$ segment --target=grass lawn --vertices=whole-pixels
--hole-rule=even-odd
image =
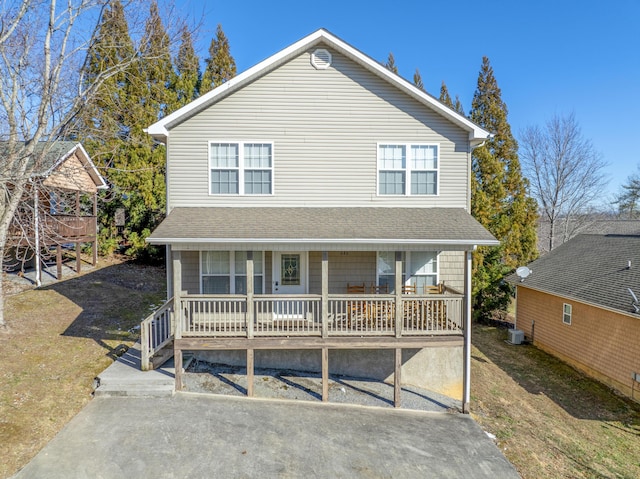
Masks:
[[[10,476],[26,463],[91,399],[93,378],[112,362],[116,354],[136,340],[139,334],[134,328],[164,297],[164,270],[110,260],[101,262],[96,270],[50,286],[13,295],[7,299],[5,314],[10,330],[0,335],[0,478]],[[506,330],[477,325],[473,331],[472,372],[472,414],[484,429],[496,436],[498,445],[524,478],[578,478],[591,477],[640,478],[640,405],[620,397],[533,346],[513,346],[506,344]]]
[[[524,478],[640,478],[640,405],[617,395],[601,384],[588,378],[557,359],[530,345],[514,346],[506,343],[507,330],[476,325],[473,332],[472,369],[472,415],[483,428],[496,436],[499,447]]]
[[[112,259],[100,261],[97,269],[55,284],[9,296],[5,304],[5,318],[9,326],[9,332],[0,332],[0,478],[9,477],[28,462],[91,398],[93,379],[112,362],[116,355],[138,339],[138,331],[133,329],[149,312],[153,305],[161,304],[165,294],[164,270],[123,263]]]

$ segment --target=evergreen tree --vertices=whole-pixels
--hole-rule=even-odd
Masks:
[[[398,69],[395,63],[395,59],[393,54],[391,51],[388,56],[387,62],[385,65],[386,68],[392,72],[396,74],[398,74]]]
[[[442,103],[451,108],[455,107],[454,106],[446,85],[444,81],[442,81],[442,85],[441,86],[439,99]]]
[[[424,85],[419,71],[416,67],[416,69],[413,78],[414,85],[418,88],[423,91],[425,91]]]
[[[108,245],[123,239],[132,246],[128,253],[137,256],[153,253],[155,249],[146,247],[144,239],[163,216],[165,204],[164,147],[155,144],[143,129],[166,114],[169,108],[176,103],[176,97],[171,86],[175,81],[169,50],[169,39],[160,18],[157,3],[152,3],[137,56],[129,36],[123,9],[119,0],[113,0],[105,11],[95,34],[85,63],[84,74],[89,78],[109,67],[109,62],[104,60],[130,55],[135,59],[124,75],[119,76],[113,81],[103,84],[94,101],[88,104],[84,114],[89,124],[95,125],[96,135],[80,130],[78,135],[89,147],[90,154],[98,159],[111,186],[108,201],[101,209],[101,239]],[[125,238],[116,238],[115,227],[113,219],[116,209],[121,207],[125,209],[127,221],[123,234]]]
[[[638,171],[629,175],[626,182],[621,187],[619,192],[614,200],[614,204],[617,204],[618,210],[620,217],[625,217],[629,219],[635,219],[640,218],[640,165],[638,165]]]
[[[503,280],[504,275],[517,266],[526,264],[537,256],[536,237],[537,208],[534,200],[527,195],[528,182],[522,176],[517,150],[517,143],[512,135],[507,118],[508,110],[501,98],[501,92],[487,57],[484,56],[472,104],[470,119],[495,135],[483,145],[475,149],[472,156],[472,196],[471,207],[473,216],[501,242],[500,246],[490,248],[482,247],[474,254],[474,310],[477,317],[486,317],[496,310],[504,310],[510,299],[510,289]]]
[[[235,61],[230,53],[230,49],[228,40],[222,29],[222,25],[218,24],[216,33],[216,37],[212,41],[209,50],[209,58],[206,59],[206,68],[202,78],[200,90],[201,95],[207,92],[229,80],[236,75],[236,66]]]
[[[110,139],[125,138],[127,131],[125,124],[125,113],[128,107],[128,76],[133,67],[137,57],[133,43],[130,37],[127,23],[122,5],[119,0],[112,0],[103,11],[102,16],[94,32],[82,72],[84,84],[88,86],[93,84],[100,74],[114,68],[118,65],[130,64],[130,67],[106,79],[81,111],[78,129],[85,146],[89,148]],[[99,159],[100,152],[94,152],[94,159]]]
[[[181,42],[175,62],[176,71],[175,82],[173,87],[176,97],[176,103],[172,109],[173,110],[180,108],[196,98],[199,90],[201,78],[199,59],[194,50],[191,33],[188,28],[183,27],[181,34]]]
[[[454,110],[458,113],[463,116],[466,116],[464,110],[462,103],[458,95],[456,95],[455,101],[453,107]]]
[[[131,98],[130,79],[135,76],[136,65],[138,58],[136,50],[130,36],[123,6],[119,0],[111,0],[103,11],[93,35],[82,70],[83,83],[88,86],[95,84],[95,80],[119,63],[129,65],[115,75],[107,78],[85,104],[81,111],[75,135],[87,150],[104,176],[111,185],[110,190],[98,192],[102,203],[99,209],[99,244],[104,253],[112,251],[120,240],[114,220],[115,211],[122,206],[121,195],[112,175],[115,166],[119,161],[119,157],[126,154],[123,150],[130,137],[132,105],[136,100]]]

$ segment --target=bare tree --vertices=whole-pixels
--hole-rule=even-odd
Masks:
[[[88,80],[79,73],[91,39],[92,30],[110,0],[0,0],[0,139],[3,143],[0,155],[0,259],[5,256],[9,231],[21,216],[31,217],[29,196],[35,172],[40,170],[48,154],[59,139],[64,138],[82,108],[108,78],[130,67],[132,63],[140,60],[140,53],[134,50],[129,57],[120,59],[119,63]],[[0,280],[0,330],[5,329],[3,291]]]
[[[585,138],[582,133],[574,114],[564,116],[554,116],[541,128],[537,126],[530,126],[521,134],[520,147],[520,156],[525,175],[530,181],[532,195],[538,201],[541,217],[549,222],[549,229],[547,235],[549,251],[554,248],[559,230],[563,233],[562,240],[566,241],[571,235],[573,225],[581,223],[582,215],[589,212],[596,199],[600,198],[607,181],[604,171],[606,164],[590,140]]]

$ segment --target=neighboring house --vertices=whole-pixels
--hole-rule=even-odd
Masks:
[[[168,245],[168,302],[142,324],[143,367],[148,367],[163,345],[172,343],[178,365],[185,350],[217,362],[247,363],[250,395],[254,365],[322,371],[324,400],[328,372],[385,379],[435,390],[462,399],[464,410],[468,410],[470,349],[469,334],[471,252],[479,245],[499,244],[470,214],[471,151],[491,135],[326,30],[318,30],[241,74],[148,128],[148,133],[167,146],[167,217],[147,239],[151,244]],[[181,388],[181,370],[177,367],[176,388]]]
[[[76,271],[80,273],[81,265],[80,252],[82,243],[92,243],[93,262],[94,266],[97,258],[97,191],[107,188],[107,184],[80,143],[60,141],[52,143],[44,143],[36,148],[35,156],[39,157],[28,181],[23,198],[14,216],[8,235],[7,246],[13,254],[13,258],[5,262],[9,266],[25,267],[23,261],[28,259],[30,264],[35,266],[38,284],[41,278],[43,261],[55,253],[57,266],[57,278],[61,278],[62,266],[62,246],[75,243],[76,253]],[[0,153],[7,148],[6,144],[0,144]]]
[[[578,218],[574,218],[568,222],[558,220],[555,230],[554,247],[557,247],[579,234],[611,234],[640,235],[640,220],[602,219],[602,216],[594,215],[585,215]],[[540,218],[537,229],[538,239],[538,249],[541,256],[549,252],[549,240],[550,224],[548,220]]]
[[[529,265],[532,274],[521,281],[514,277],[510,278],[517,286],[516,326],[536,345],[622,393],[640,401],[640,304],[636,303],[629,289],[640,298],[640,235],[594,235],[577,236]]]

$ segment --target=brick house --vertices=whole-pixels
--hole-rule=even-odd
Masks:
[[[532,274],[521,281],[513,276],[509,278],[517,287],[516,327],[535,345],[636,401],[640,400],[640,306],[632,296],[640,297],[640,235],[606,235],[588,234],[575,237],[529,265]]]

